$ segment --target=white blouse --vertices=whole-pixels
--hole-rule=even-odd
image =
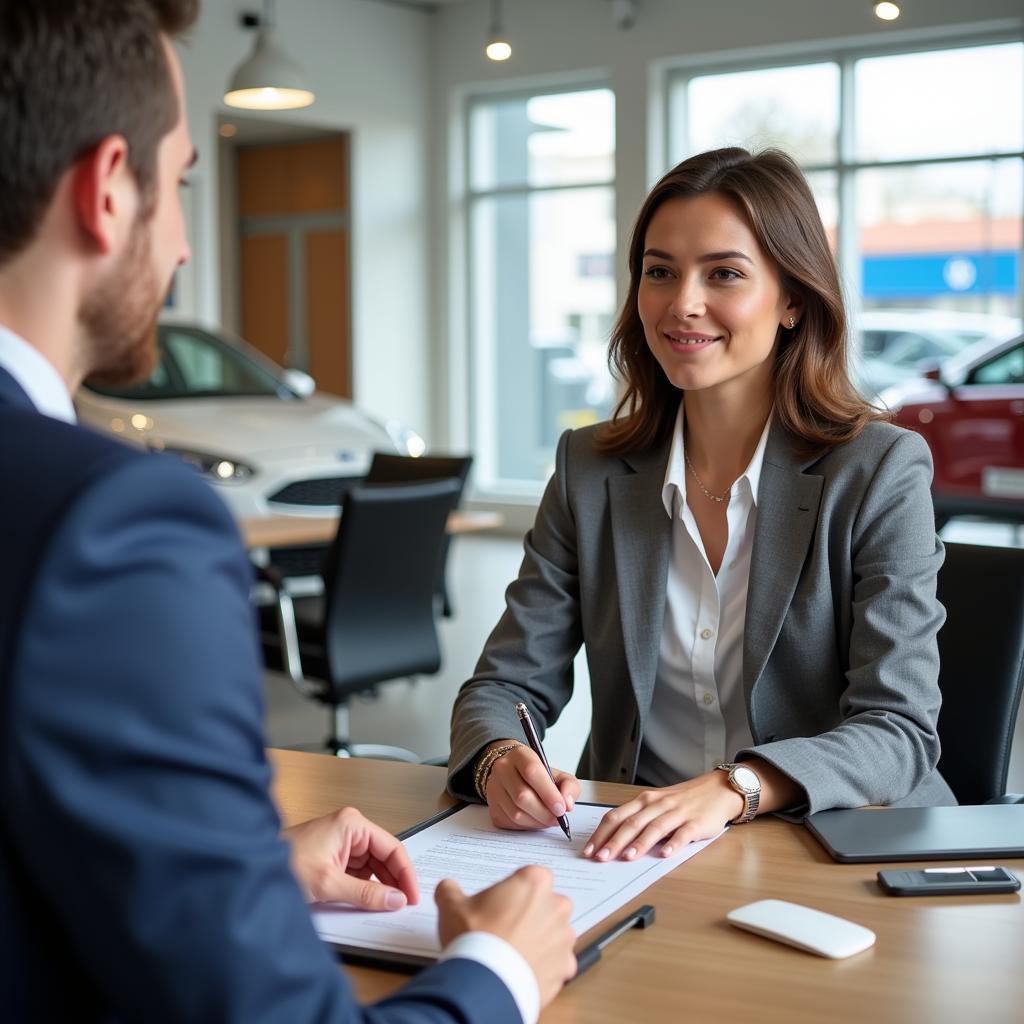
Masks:
[[[770,415],[749,465],[732,486],[727,511],[728,542],[717,577],[712,572],[694,516],[686,502],[687,485],[683,435],[684,413],[680,402],[662,493],[665,510],[673,523],[664,620],[653,699],[645,727],[637,774],[651,785],[669,785],[706,773],[752,744],[742,681],[743,637],[752,545],[757,512],[757,493],[771,419]]]

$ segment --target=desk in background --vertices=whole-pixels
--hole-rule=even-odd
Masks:
[[[836,865],[805,829],[770,817],[736,828],[634,901],[656,905],[656,926],[624,936],[608,948],[598,966],[568,987],[542,1016],[543,1024],[788,1024],[918,1024],[1019,1024],[1024,1017],[1024,904],[1018,896],[895,898],[882,895],[874,880],[878,865]],[[454,802],[444,793],[445,769],[275,750],[269,752],[276,771],[274,792],[286,824],[294,824],[350,803],[386,828],[396,833]],[[828,961],[737,930],[725,922],[726,911],[761,898],[777,898],[806,904],[859,922],[878,933],[875,947],[845,961]],[[403,975],[364,968],[346,968],[362,1001],[383,997],[403,983]],[[637,791],[634,787],[583,782],[583,799],[619,803]],[[1007,860],[1007,866],[1024,875],[1024,860]]]
[[[337,530],[339,519],[338,515],[309,517],[281,515],[240,519],[239,525],[245,545],[249,549],[327,545],[332,541]],[[447,533],[457,535],[500,528],[504,521],[500,513],[490,512],[455,510],[448,516]]]

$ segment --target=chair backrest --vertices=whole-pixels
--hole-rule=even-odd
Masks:
[[[456,478],[460,481],[460,493],[465,484],[473,462],[473,456],[447,456],[435,455],[416,457],[398,455],[389,453],[375,452],[365,481],[372,484],[399,483]]]
[[[436,568],[448,516],[456,501],[461,485],[454,479],[391,486],[364,484],[351,488],[343,498],[341,525],[326,562],[324,623],[326,651],[332,686],[338,699],[384,680],[416,674],[431,674],[441,667],[433,601]]]
[[[939,682],[943,701],[938,727],[942,751],[938,767],[961,804],[980,804],[1005,793],[1012,738],[1024,688],[1024,550],[951,543],[946,545],[946,560],[938,575],[938,598],[945,607],[948,617],[938,637],[940,660]]]
[[[376,451],[365,479],[367,483],[397,483],[454,478],[460,481],[459,491],[453,508],[458,506],[473,462],[473,456],[429,455],[418,457],[403,456]],[[436,576],[436,592],[440,599],[444,616],[449,617],[454,613],[446,582],[446,567],[450,538],[446,536],[440,548]]]

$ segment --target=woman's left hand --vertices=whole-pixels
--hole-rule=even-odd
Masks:
[[[744,799],[730,784],[725,772],[715,770],[677,785],[642,792],[635,798],[607,813],[584,849],[584,855],[599,861],[609,861],[620,857],[631,860],[641,857],[659,842],[666,841],[659,854],[666,858],[688,843],[713,837],[743,811]]]

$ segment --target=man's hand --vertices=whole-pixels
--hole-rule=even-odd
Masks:
[[[552,891],[553,877],[547,869],[537,866],[520,868],[503,882],[468,898],[453,879],[445,879],[436,887],[435,898],[439,913],[439,936],[443,947],[460,934],[471,931],[489,932],[507,941],[524,957],[537,979],[542,1007],[549,1004],[561,988],[576,973],[576,960],[573,949],[576,936],[569,923],[571,912],[571,900]]]
[[[499,828],[524,830],[542,829],[555,825],[558,817],[571,811],[582,790],[579,781],[570,773],[553,769],[554,784],[540,759],[528,746],[523,745],[497,759],[492,768],[486,786],[487,802],[492,822]],[[503,745],[506,741],[500,741],[484,749],[484,753],[496,745]]]
[[[333,813],[284,830],[282,834],[292,845],[291,867],[310,902],[346,902],[365,910],[396,910],[419,901],[419,892],[413,866],[401,842],[383,829],[368,820],[354,808],[347,807]]]

